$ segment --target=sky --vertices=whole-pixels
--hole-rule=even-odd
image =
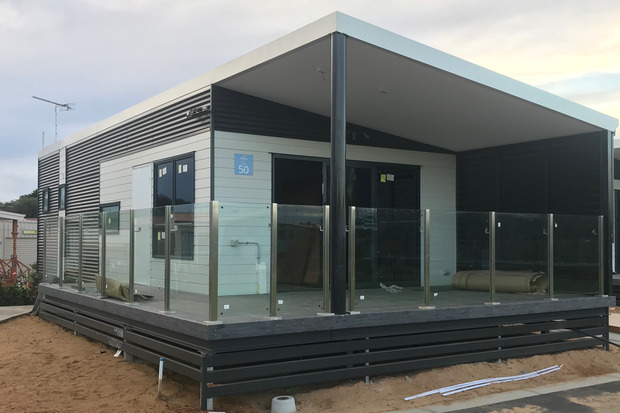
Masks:
[[[58,111],[58,141],[95,123],[194,77],[204,73],[335,11],[339,11],[620,119],[620,0],[524,0],[516,1],[484,0],[208,0],[0,0],[0,202],[5,202],[31,192],[37,185],[37,152],[55,141],[54,105],[31,98],[36,96],[56,102],[75,104],[72,111]]]

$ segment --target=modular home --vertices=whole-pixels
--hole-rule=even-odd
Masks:
[[[367,376],[453,364],[605,345],[612,280],[613,138],[618,120],[343,14],[334,13],[216,69],[162,93],[44,149],[39,154],[39,267],[45,284],[40,287],[39,315],[123,350],[127,358],[168,359],[170,368],[202,382],[203,408],[213,397],[274,387]]]

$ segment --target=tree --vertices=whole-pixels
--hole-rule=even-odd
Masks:
[[[0,202],[0,210],[16,213],[25,214],[27,218],[36,218],[38,215],[38,194],[36,189],[31,192],[31,193],[20,196],[18,199],[7,202],[4,203]]]

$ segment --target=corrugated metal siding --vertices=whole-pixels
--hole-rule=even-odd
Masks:
[[[43,271],[43,258],[44,254],[43,247],[44,222],[46,219],[50,222],[54,221],[58,216],[58,194],[59,172],[59,154],[55,153],[38,160],[38,233],[41,234],[37,239],[37,255],[38,271],[43,281],[50,281],[46,277],[47,274],[54,274],[57,262],[57,241],[48,236],[47,249],[46,253],[48,258],[46,268],[46,275]],[[49,211],[43,214],[43,204],[42,193],[45,188],[49,188]]]
[[[153,112],[106,132],[67,148],[66,152],[67,184],[67,215],[86,214],[83,223],[82,275],[85,281],[92,281],[99,271],[98,256],[98,230],[99,192],[100,172],[99,163],[103,160],[140,151],[146,148],[181,139],[208,130],[211,123],[210,114],[198,117],[187,119],[185,114],[191,109],[205,105],[210,105],[211,95],[209,90]],[[77,260],[73,253],[69,253],[66,263],[67,272],[77,272]],[[76,250],[72,241],[67,240],[67,249]],[[68,228],[73,240],[76,228]]]
[[[67,215],[72,214],[90,212],[98,212],[99,206],[99,162],[105,159],[124,155],[166,142],[180,139],[209,129],[211,116],[207,115],[197,118],[187,119],[185,115],[189,109],[204,105],[209,105],[211,100],[210,91],[206,91],[162,109],[153,112],[140,118],[67,148]]]
[[[220,131],[233,132],[278,137],[328,142],[330,138],[330,118],[313,113],[223,88],[214,86],[213,93],[214,129]],[[442,153],[453,153],[447,150],[356,125],[347,123],[347,144],[378,147]]]

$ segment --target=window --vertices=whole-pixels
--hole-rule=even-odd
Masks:
[[[66,206],[66,185],[64,184],[59,186],[58,205],[59,210],[65,210]]]
[[[45,213],[49,212],[49,188],[44,188],[42,191],[42,212]]]
[[[153,257],[164,257],[165,239],[165,221],[164,206],[172,205],[171,240],[170,238],[171,257],[192,260],[194,253],[194,224],[193,211],[195,182],[194,163],[194,155],[190,154],[171,159],[160,161],[154,164],[154,198],[153,221]]]
[[[120,202],[116,202],[114,203],[100,204],[100,212],[106,212],[106,219],[103,226],[107,232],[118,232],[120,227],[119,224],[120,206]]]

